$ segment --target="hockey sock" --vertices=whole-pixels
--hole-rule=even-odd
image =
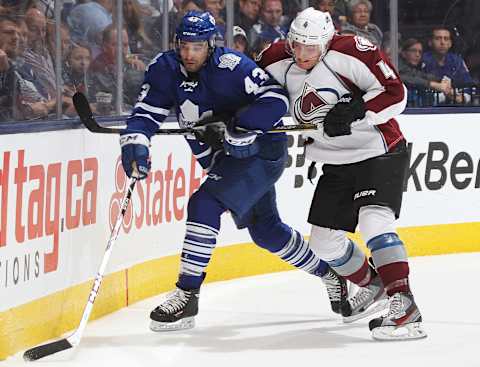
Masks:
[[[346,239],[346,250],[344,255],[337,259],[327,261],[331,268],[340,275],[352,282],[362,287],[368,285],[373,277],[373,273],[368,264],[368,260],[362,250],[352,241],[350,239]]]
[[[410,292],[408,281],[409,268],[406,251],[403,243],[396,233],[386,233],[375,237],[368,241],[367,246],[371,250],[373,261],[385,287],[387,293],[390,297],[395,293],[400,292]]]
[[[281,250],[272,253],[278,256],[283,260],[299,269],[300,269],[317,276],[323,276],[328,270],[328,265],[314,254],[309,247],[308,242],[306,242],[301,234],[297,230],[290,229],[291,233],[290,238]]]
[[[180,273],[177,286],[185,290],[198,289],[202,283],[205,276],[205,270],[210,260],[213,250],[216,245],[216,240],[220,226],[220,217],[224,210],[220,203],[215,198],[205,191],[199,190],[191,196],[188,206],[188,216],[186,224],[186,230],[181,257]]]

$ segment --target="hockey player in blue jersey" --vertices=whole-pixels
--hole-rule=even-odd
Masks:
[[[181,257],[181,265],[176,290],[161,304],[151,312],[151,329],[155,331],[190,328],[194,326],[194,317],[198,312],[198,295],[220,228],[220,217],[225,211],[230,211],[238,228],[247,228],[254,242],[294,266],[322,278],[326,285],[333,310],[338,313],[347,293],[345,282],[312,252],[300,233],[282,222],[277,210],[274,184],[282,174],[287,157],[287,138],[285,134],[270,134],[265,132],[282,123],[281,117],[287,112],[289,103],[285,92],[270,75],[245,56],[227,48],[215,47],[214,38],[216,31],[214,19],[209,13],[189,12],[183,18],[176,31],[176,49],[158,55],[149,65],[138,101],[120,139],[123,166],[128,176],[136,175],[140,180],[147,176],[150,168],[149,155],[150,140],[173,106],[181,127],[189,127],[209,115],[228,114],[232,116],[220,139],[216,139],[211,130],[207,130],[204,136],[192,136],[186,138],[195,157],[208,174],[205,181],[189,200],[185,235]]]

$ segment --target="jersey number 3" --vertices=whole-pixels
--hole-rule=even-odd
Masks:
[[[251,93],[255,94],[255,95],[259,93],[259,88],[260,88],[259,84],[261,84],[269,79],[269,75],[263,70],[260,68],[257,68],[253,69],[252,74],[253,80],[248,76],[246,76],[244,80],[245,84],[245,91],[247,94],[251,94]]]

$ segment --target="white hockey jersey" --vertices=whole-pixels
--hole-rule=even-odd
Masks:
[[[326,56],[310,71],[301,70],[287,51],[285,40],[273,44],[261,54],[257,63],[269,72],[288,90],[290,101],[290,112],[296,123],[318,123],[318,130],[302,134],[313,139],[313,143],[307,146],[306,155],[308,159],[324,163],[337,164],[353,163],[384,154],[392,149],[404,138],[395,117],[405,109],[407,98],[407,91],[390,62],[369,40],[356,36],[341,36],[335,35]],[[346,94],[361,95],[365,101],[366,115],[364,119],[356,121],[352,124],[352,134],[347,136],[330,137],[323,133],[323,120],[326,114]]]

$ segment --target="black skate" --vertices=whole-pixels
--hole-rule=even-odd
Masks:
[[[150,329],[155,332],[164,331],[168,331],[189,329],[195,327],[194,317],[198,312],[199,289],[196,289],[187,291],[177,287],[173,292],[168,295],[166,300],[152,311],[150,315],[151,320]]]
[[[397,292],[388,300],[390,301],[388,315],[373,319],[369,323],[369,328],[372,332],[372,338],[379,340],[407,340],[425,338],[427,335],[421,326],[422,317],[415,303],[411,293],[407,293]]]
[[[370,284],[364,287],[360,287],[353,296],[349,296],[346,302],[342,306],[342,310],[343,322],[350,323],[366,317],[375,313],[382,311],[388,307],[388,301],[381,278],[376,273]]]
[[[338,314],[342,313],[341,312],[342,304],[346,302],[348,293],[347,284],[345,279],[337,274],[334,270],[329,267],[328,272],[324,275],[321,278],[325,285],[327,289],[327,291],[331,305],[332,311]]]

